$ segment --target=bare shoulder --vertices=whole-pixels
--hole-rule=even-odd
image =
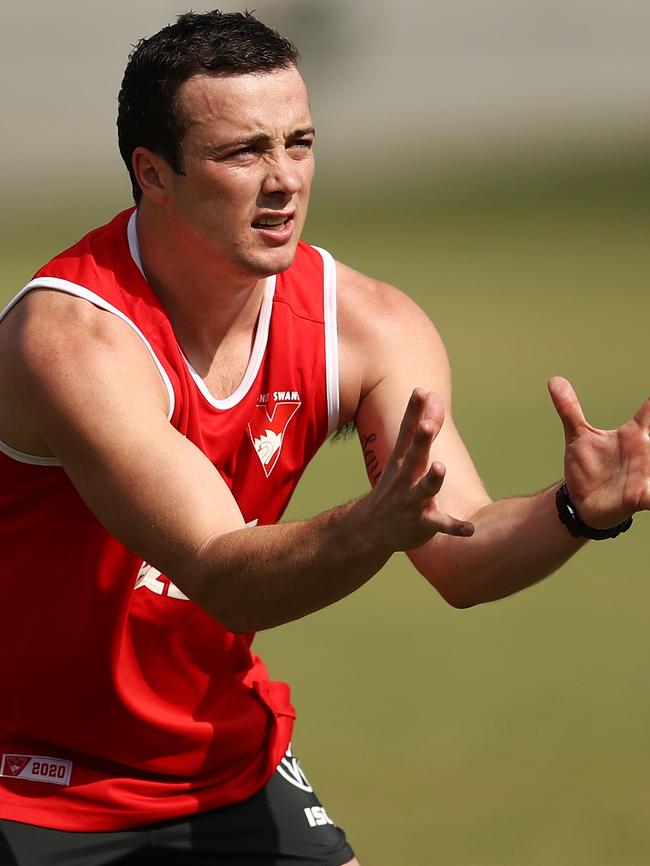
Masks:
[[[389,333],[399,333],[400,329],[423,328],[430,332],[435,330],[429,318],[409,296],[396,287],[366,275],[337,261],[337,280],[340,315],[339,323],[343,328],[351,326],[360,328],[365,332],[375,329]]]
[[[110,312],[101,310],[86,300],[56,290],[34,289],[15,305],[0,324],[0,404],[5,410],[0,417],[0,439],[16,448],[30,453],[49,454],[46,420],[53,414],[87,411],[117,388],[140,390],[163,408],[166,401],[164,386],[151,357],[142,340],[129,325]]]
[[[84,361],[94,357],[98,362],[106,352],[119,351],[129,352],[134,346],[142,345],[132,328],[115,315],[99,308],[85,299],[60,291],[45,288],[32,290],[14,306],[0,326],[0,347],[5,355],[23,363],[24,370],[45,373],[54,365]]]
[[[337,263],[337,288],[342,404],[345,422],[351,420],[358,405],[368,393],[387,377],[409,371],[415,385],[434,379],[443,392],[449,377],[447,356],[443,342],[430,318],[407,294],[396,287],[363,274],[341,263]]]
[[[0,439],[12,448],[31,456],[53,456],[61,465],[82,499],[108,531],[133,552],[179,582],[192,598],[201,583],[196,554],[208,537],[243,527],[244,520],[227,486],[207,457],[168,421],[168,391],[147,347],[128,322],[79,298],[54,291],[35,290],[19,301],[0,325]]]

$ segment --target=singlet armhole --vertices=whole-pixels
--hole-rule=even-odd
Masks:
[[[9,312],[29,291],[39,288],[47,288],[66,293],[88,301],[97,307],[113,314],[129,325],[142,341],[149,352],[161,377],[167,393],[169,406],[167,416],[170,421],[173,415],[175,404],[175,396],[172,384],[167,373],[156,355],[152,346],[142,332],[128,316],[90,290],[85,287],[64,279],[53,277],[40,277],[29,282],[9,303],[0,313],[0,322]],[[0,451],[12,459],[20,462],[38,466],[62,466],[56,457],[29,454],[17,450],[0,440]]]
[[[339,425],[340,409],[338,334],[337,319],[337,285],[336,262],[329,252],[319,247],[312,247],[320,254],[323,261],[324,274],[323,282],[324,318],[325,348],[325,367],[328,419],[328,436],[335,432]]]

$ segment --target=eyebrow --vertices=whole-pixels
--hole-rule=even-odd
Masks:
[[[211,154],[217,156],[222,155],[228,151],[243,147],[252,147],[263,143],[267,143],[271,141],[270,135],[262,134],[258,134],[252,136],[235,139],[220,145],[208,148]],[[288,139],[293,139],[303,137],[307,135],[315,136],[315,127],[305,127],[307,128],[294,130],[290,135]]]

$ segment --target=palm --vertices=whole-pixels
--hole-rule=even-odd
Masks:
[[[549,389],[553,402],[563,424],[566,444],[564,466],[567,487],[583,521],[596,528],[607,528],[617,524],[636,511],[650,509],[650,399],[646,400],[633,418],[615,430],[600,430],[587,422],[575,392],[568,381],[555,376],[549,383]]]

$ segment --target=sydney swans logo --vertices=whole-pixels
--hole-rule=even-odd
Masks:
[[[251,440],[266,476],[268,478],[277,464],[280,454],[286,429],[289,423],[298,410],[301,404],[299,392],[293,391],[275,391],[268,394],[261,394],[253,415],[248,424],[248,432]],[[270,411],[269,403],[273,403],[273,407]]]

